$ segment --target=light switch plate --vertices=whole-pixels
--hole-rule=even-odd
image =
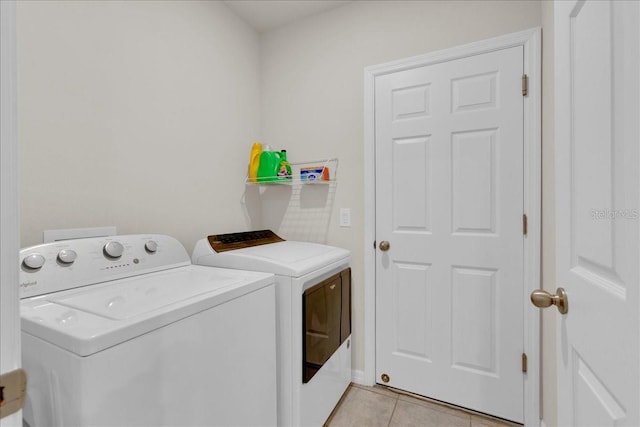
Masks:
[[[339,223],[340,227],[351,227],[351,209],[349,208],[340,208],[340,212]]]

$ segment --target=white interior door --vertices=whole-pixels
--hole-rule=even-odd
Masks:
[[[376,379],[380,383],[523,423],[523,378],[522,365],[523,341],[523,101],[521,80],[523,72],[523,46],[518,46],[496,51],[379,76],[375,82],[376,232],[378,247],[376,258]]]
[[[640,426],[639,279],[639,163],[640,118],[638,78],[640,74],[640,3],[635,1],[559,1],[555,7],[555,35],[556,99],[557,285],[566,289],[568,296],[568,314],[558,317],[558,425],[590,426]]]

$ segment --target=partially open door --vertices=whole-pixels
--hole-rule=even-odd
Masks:
[[[565,289],[569,307],[566,314],[558,314],[558,425],[589,426],[640,426],[640,363],[639,350],[640,330],[639,171],[640,114],[638,77],[640,73],[640,1],[558,1],[555,6],[556,185],[557,286]]]

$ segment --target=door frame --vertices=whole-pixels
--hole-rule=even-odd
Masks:
[[[375,80],[378,76],[414,68],[453,60],[522,45],[524,53],[524,71],[528,78],[528,95],[524,97],[524,210],[528,219],[528,228],[524,243],[524,293],[522,302],[524,315],[524,350],[528,359],[528,369],[524,379],[524,423],[528,426],[539,426],[541,421],[540,404],[541,360],[541,312],[531,304],[528,296],[532,291],[541,287],[541,175],[542,171],[541,154],[541,27],[531,29],[451,48],[368,67],[364,71],[364,209],[364,373],[354,375],[354,381],[367,385],[375,384],[376,347],[375,342],[376,308],[375,258],[376,252],[374,245],[375,239],[375,110],[374,106]]]

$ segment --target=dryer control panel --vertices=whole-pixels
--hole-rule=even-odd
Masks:
[[[25,298],[108,281],[192,264],[183,245],[174,238],[164,235],[148,234],[150,235],[127,235],[59,241],[20,249],[20,297]]]

